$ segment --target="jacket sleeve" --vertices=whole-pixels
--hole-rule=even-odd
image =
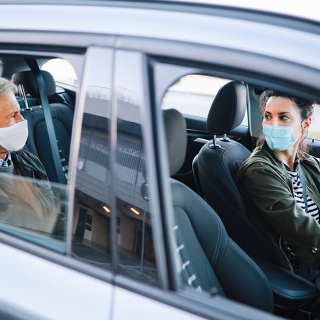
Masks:
[[[283,177],[278,174],[268,165],[259,163],[253,163],[247,170],[240,182],[240,191],[246,201],[251,202],[257,209],[256,214],[261,214],[269,223],[272,227],[289,245],[302,260],[306,262],[311,269],[320,269],[320,226],[316,220],[308,214],[304,212],[296,202],[292,194],[292,191]]]

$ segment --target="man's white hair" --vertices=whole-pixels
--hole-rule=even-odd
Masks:
[[[7,78],[1,78],[0,76],[0,95],[6,94],[11,91],[12,92],[15,94],[18,92],[18,88],[16,84],[11,80],[5,79]]]

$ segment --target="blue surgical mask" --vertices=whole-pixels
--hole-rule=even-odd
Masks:
[[[282,151],[286,150],[292,146],[300,137],[302,133],[301,133],[297,139],[294,138],[294,131],[301,125],[300,123],[297,127],[285,126],[276,126],[270,125],[263,123],[263,134],[270,149],[277,151]]]

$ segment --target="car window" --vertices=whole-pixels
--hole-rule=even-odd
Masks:
[[[21,56],[6,56],[5,66],[7,70],[16,70],[12,75],[12,83],[7,75],[2,75],[1,82],[1,90],[7,90],[1,97],[3,106],[15,112],[13,117],[6,119],[6,113],[2,113],[0,117],[2,136],[0,143],[1,156],[0,165],[0,178],[1,182],[0,195],[0,231],[7,233],[36,244],[61,253],[66,253],[66,234],[69,191],[68,180],[69,156],[74,106],[56,91],[51,90],[47,97],[49,104],[45,104],[39,97],[38,87],[31,85],[35,70],[18,70],[18,66],[27,63],[37,63],[31,55],[27,61]],[[47,77],[45,82],[51,89],[56,88],[51,77]],[[57,151],[57,156],[54,160],[51,146],[52,141]],[[50,108],[52,113],[45,115],[46,108]],[[47,130],[51,120],[53,124],[52,130]],[[70,61],[64,61],[73,69]],[[61,175],[56,171],[57,167]]]
[[[194,75],[188,75],[181,78],[171,86],[166,93],[162,102],[162,109],[168,109],[172,108],[177,110],[183,114],[190,115],[202,118],[207,118],[211,105],[219,89],[232,80],[216,77],[196,74]],[[246,114],[241,125],[248,125],[247,114]]]
[[[61,253],[66,253],[66,243],[65,238],[66,226],[65,222],[68,196],[67,188],[58,184],[48,182],[15,174],[10,175],[1,171],[0,178],[2,187],[0,191],[0,230],[4,232]],[[13,165],[14,170],[18,170],[19,162]]]
[[[75,70],[72,65],[69,61],[65,59],[56,58],[50,60],[44,64],[42,65],[41,70],[43,70],[47,71],[51,73],[55,80],[55,81],[71,85],[78,86],[78,78],[76,73]]]
[[[312,139],[315,139],[320,140],[320,105],[318,104],[316,104],[314,108],[314,113],[312,117],[312,122],[308,131],[308,137]]]

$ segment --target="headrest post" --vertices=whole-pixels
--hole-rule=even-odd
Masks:
[[[14,74],[12,75],[12,79],[16,84],[20,84],[23,85],[23,86],[27,93],[28,93],[32,96],[31,97],[39,99],[40,96],[38,87],[35,76],[31,70],[25,70],[27,71],[22,71]],[[49,97],[55,95],[56,93],[56,84],[54,79],[52,75],[48,72],[41,69],[41,73],[43,77],[45,85],[46,92]]]
[[[217,145],[216,139],[216,135],[213,135],[213,143],[209,145],[209,148],[212,149],[220,149],[221,147],[218,143]]]
[[[225,133],[223,136],[223,138],[220,138],[220,141],[230,142],[230,140]]]
[[[30,108],[29,108],[25,92],[24,88],[22,84],[19,84],[19,90],[24,102],[25,106],[25,110],[30,110]]]

